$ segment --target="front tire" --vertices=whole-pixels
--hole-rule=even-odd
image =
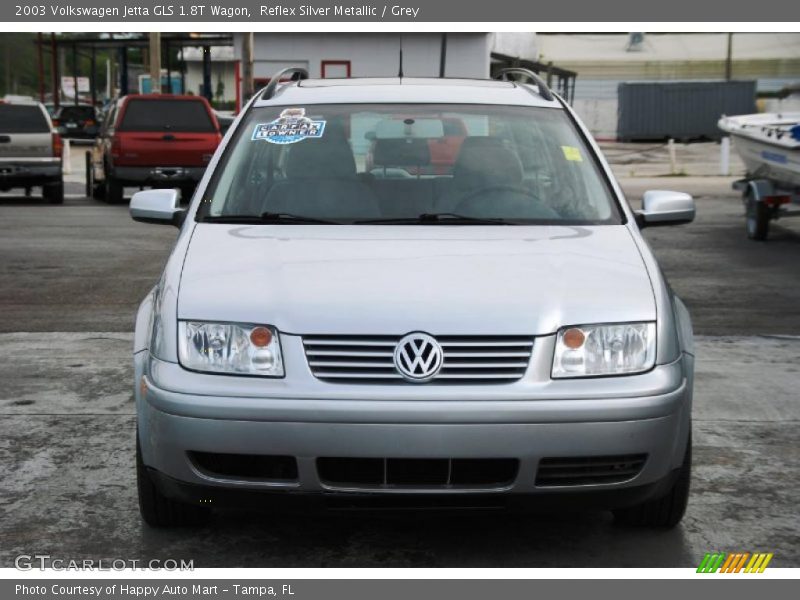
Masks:
[[[192,525],[199,525],[204,523],[210,518],[210,510],[206,507],[192,505],[180,502],[165,496],[159,491],[153,482],[142,460],[140,443],[137,430],[136,451],[136,472],[139,507],[142,518],[149,526],[159,528]]]
[[[616,521],[624,525],[639,527],[670,529],[674,528],[683,518],[688,502],[690,488],[691,470],[692,439],[690,434],[681,467],[677,478],[668,492],[660,498],[653,499],[631,507],[614,510],[613,513]]]

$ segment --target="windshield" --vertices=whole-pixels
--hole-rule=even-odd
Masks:
[[[469,221],[510,224],[592,224],[621,223],[620,213],[593,156],[562,109],[483,105],[401,104],[362,104],[257,108],[250,113],[227,148],[198,211],[198,220],[215,221],[267,217],[272,224],[280,217],[315,219],[324,223],[460,223]]]

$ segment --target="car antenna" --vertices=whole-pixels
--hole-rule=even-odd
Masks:
[[[404,75],[403,70],[403,37],[401,32],[400,37],[399,60],[399,66],[398,77],[402,79]]]

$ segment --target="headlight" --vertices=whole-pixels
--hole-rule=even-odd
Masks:
[[[218,323],[183,321],[179,323],[179,362],[186,368],[201,371],[219,373],[253,375],[271,377],[282,377],[284,372],[277,330],[269,326],[252,324]]]
[[[552,378],[562,378],[629,374],[647,371],[654,366],[656,352],[654,323],[623,323],[621,324],[588,325],[574,326],[562,329],[558,332],[552,370]]]

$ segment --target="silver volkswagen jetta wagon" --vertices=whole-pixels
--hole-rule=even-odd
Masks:
[[[533,73],[507,69],[498,80],[412,79],[311,80],[302,69],[282,71],[243,110],[219,148],[187,209],[174,189],[135,193],[129,210],[136,221],[176,224],[181,229],[161,278],[138,309],[134,347],[139,501],[144,520],[154,527],[198,522],[215,506],[317,503],[329,506],[529,506],[573,503],[612,510],[623,523],[670,528],[682,519],[689,491],[694,350],[690,319],[684,304],[672,293],[639,229],[688,222],[695,216],[692,197],[677,192],[647,191],[640,210],[632,211],[594,141],[572,110]]]

